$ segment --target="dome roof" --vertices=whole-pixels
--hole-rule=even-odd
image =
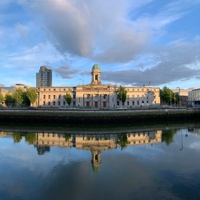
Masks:
[[[92,70],[96,69],[100,69],[100,67],[96,64],[94,64],[92,68]]]

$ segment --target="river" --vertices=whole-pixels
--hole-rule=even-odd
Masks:
[[[145,199],[149,200],[164,199],[175,199],[179,200],[188,199],[200,199],[200,126],[196,124],[186,124],[172,127],[155,127],[113,128],[109,128],[102,130],[97,128],[87,129],[87,126],[83,129],[57,130],[53,130],[17,129],[12,129],[9,127],[0,128],[0,198],[4,200],[21,200],[25,199],[36,200],[44,199],[93,200],[123,200]]]

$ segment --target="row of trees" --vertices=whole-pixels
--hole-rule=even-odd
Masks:
[[[4,97],[0,92],[0,102],[6,101],[5,102],[7,106],[11,106],[15,104],[17,104],[17,106],[21,106],[22,104],[26,106],[30,106],[32,104],[36,101],[38,96],[37,93],[36,88],[27,88],[26,91],[21,88],[17,88],[11,93],[7,93]],[[70,94],[66,93],[66,96],[65,94],[64,98],[69,106],[70,105],[72,101],[72,96]]]
[[[21,88],[17,88],[11,93],[7,93],[4,97],[0,92],[0,102],[6,101],[5,102],[7,106],[11,106],[15,104],[16,102],[19,106],[23,104],[29,106],[35,102],[37,98],[37,92],[35,88],[27,88],[27,90],[25,91]]]

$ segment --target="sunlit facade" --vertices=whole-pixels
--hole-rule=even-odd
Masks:
[[[101,84],[101,73],[100,68],[96,63],[92,68],[91,75],[92,77],[91,84],[79,85],[75,87],[37,87],[38,95],[38,99],[33,106],[46,107],[84,107],[88,108],[92,107],[99,108],[112,108],[122,106],[122,102],[118,99],[116,91],[118,90],[119,86],[112,85],[108,84]],[[141,87],[133,87],[125,87],[127,91],[127,98],[123,106],[130,107],[140,107],[145,106],[160,105],[160,88],[156,87],[145,86]],[[72,98],[72,101],[70,105],[68,105],[64,97],[66,93],[70,94]]]

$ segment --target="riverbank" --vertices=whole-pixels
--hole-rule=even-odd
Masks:
[[[95,124],[111,125],[112,124],[130,124],[132,125],[158,123],[164,124],[169,123],[178,123],[196,121],[198,122],[200,119],[200,110],[188,109],[160,109],[138,110],[78,110],[44,110],[40,109],[32,110],[24,110],[20,109],[12,110],[4,109],[6,110],[0,110],[0,124],[46,124],[57,125],[62,124],[69,125],[93,124],[95,127]]]

